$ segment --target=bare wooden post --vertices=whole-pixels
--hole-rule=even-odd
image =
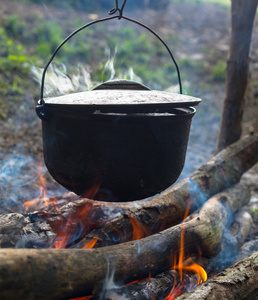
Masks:
[[[220,132],[217,145],[217,152],[239,139],[241,135],[242,127],[241,123],[242,123],[243,112],[246,92],[248,84],[249,66],[249,55],[253,25],[257,7],[258,0],[232,0],[231,14],[232,18],[231,21],[232,27],[230,48],[229,53],[229,57],[227,63],[226,96],[225,98],[220,128]]]

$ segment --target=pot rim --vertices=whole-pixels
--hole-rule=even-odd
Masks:
[[[131,110],[127,110],[127,106],[123,107],[104,107],[106,108],[101,110],[99,109],[93,109],[89,110],[85,108],[80,110],[73,110],[68,107],[60,109],[56,107],[45,105],[45,113],[50,117],[60,116],[73,119],[78,118],[92,118],[90,119],[99,118],[115,118],[117,117],[126,119],[127,118],[143,119],[152,118],[183,118],[192,116],[196,113],[196,109],[193,107],[176,108],[166,107],[162,107],[162,109],[155,109],[155,108],[147,110],[146,106],[140,110],[141,109],[133,110],[130,106]]]

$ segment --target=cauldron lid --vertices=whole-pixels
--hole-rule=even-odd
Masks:
[[[175,108],[194,106],[198,105],[201,101],[201,99],[190,96],[162,91],[151,90],[145,86],[141,84],[126,80],[116,80],[107,82],[97,87],[91,91],[76,93],[45,99],[45,103],[49,108],[52,107],[58,109],[79,109],[89,107],[96,109],[100,109],[110,107],[115,107],[119,106],[124,108],[127,107],[152,107],[157,109],[162,107]]]

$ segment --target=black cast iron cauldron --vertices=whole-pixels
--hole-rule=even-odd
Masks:
[[[45,164],[53,178],[66,188],[80,195],[87,195],[88,191],[98,186],[100,190],[93,199],[111,201],[129,201],[142,199],[157,194],[172,185],[178,178],[183,168],[184,164],[191,122],[196,109],[192,108],[202,100],[188,96],[165,92],[153,91],[141,84],[125,80],[110,81],[99,86],[91,91],[71,94],[54,98],[44,99],[43,95],[44,79],[47,68],[62,45],[73,35],[80,30],[90,25],[89,24],[72,33],[58,48],[43,71],[41,91],[41,99],[36,109],[38,115],[42,120],[43,143]],[[119,14],[118,18],[127,18]],[[181,83],[179,73],[179,80],[181,92]],[[170,56],[173,57],[169,49]]]
[[[46,99],[44,105],[37,107],[38,113],[44,108],[44,118],[42,124],[43,134],[44,157],[47,168],[55,180],[68,189],[80,195],[84,195],[95,186],[100,186],[100,192],[95,197],[100,200],[108,200],[101,198],[103,189],[108,192],[111,201],[125,201],[136,200],[151,196],[164,190],[175,182],[183,169],[191,122],[195,109],[189,106],[198,104],[199,99],[177,94],[148,90],[139,84],[128,81],[116,81],[102,85],[96,90]]]

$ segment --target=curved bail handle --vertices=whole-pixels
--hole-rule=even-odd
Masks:
[[[40,99],[38,104],[39,104],[37,111],[39,117],[43,119],[44,117],[44,111],[43,109],[39,110],[40,106],[44,106],[44,87],[46,72],[49,66],[58,52],[67,41],[69,40],[76,34],[82,30],[92,25],[102,22],[118,18],[119,20],[122,19],[132,22],[146,29],[159,39],[162,44],[164,45],[168,52],[176,68],[178,79],[179,86],[180,90],[180,94],[182,94],[182,86],[180,72],[178,65],[171,51],[168,46],[162,38],[154,31],[146,25],[136,20],[127,17],[123,15],[123,11],[127,0],[124,0],[123,4],[120,9],[118,6],[118,0],[116,0],[116,7],[112,9],[109,11],[109,15],[111,15],[117,12],[119,12],[119,14],[114,16],[104,18],[96,20],[95,20],[84,25],[77,29],[65,38],[62,43],[59,44],[59,45],[54,52],[45,67],[42,74]]]

